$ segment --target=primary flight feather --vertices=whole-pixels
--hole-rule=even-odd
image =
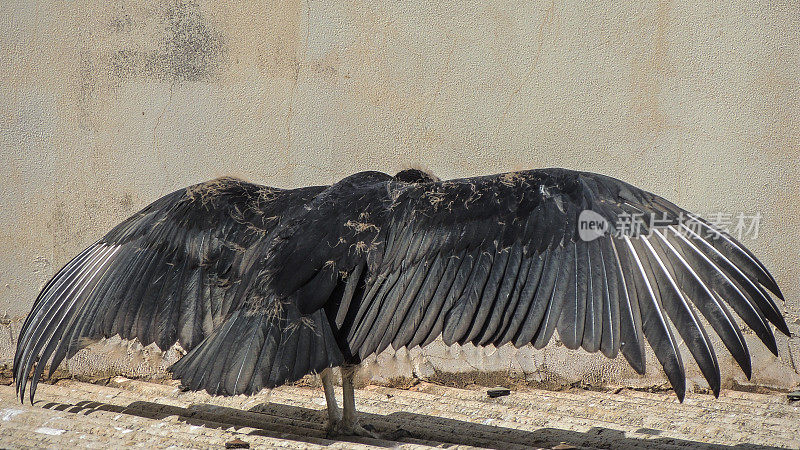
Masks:
[[[688,213],[662,198],[611,177],[562,169],[543,169],[444,181],[412,168],[393,177],[379,172],[361,172],[332,185],[286,190],[260,186],[231,178],[222,178],[169,193],[119,225],[72,260],[44,286],[22,328],[13,364],[18,395],[23,398],[29,377],[31,402],[46,363],[51,369],[95,339],[117,335],[166,349],[178,342],[188,353],[170,368],[186,387],[219,395],[252,394],[333,367],[357,364],[370,354],[393,348],[423,346],[440,337],[447,344],[545,346],[556,331],[564,345],[614,357],[620,352],[640,374],[645,370],[644,345],[648,341],[679,398],[684,396],[686,380],[678,342],[682,339],[716,396],[721,384],[715,351],[700,317],[704,318],[749,378],[750,356],[732,309],[775,355],[777,347],[771,326],[790,334],[773,296],[784,299],[772,275],[743,245],[699,218],[687,225]],[[579,216],[588,209],[609,223],[609,228],[594,240],[580,239]],[[640,234],[628,234],[614,228],[620,217],[642,217]]]

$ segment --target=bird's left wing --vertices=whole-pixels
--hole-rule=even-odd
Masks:
[[[138,339],[144,346],[153,343],[165,350],[177,342],[189,353],[172,368],[193,389],[205,388],[212,394],[234,394],[259,391],[266,384],[271,386],[339,362],[341,358],[321,312],[303,319],[295,308],[283,308],[276,298],[263,298],[261,263],[279,227],[327,187],[312,187],[290,190],[275,189],[230,178],[222,178],[180,189],[159,199],[119,225],[73,259],[45,285],[23,325],[14,358],[14,375],[20,397],[24,396],[27,379],[31,377],[30,397],[32,402],[39,378],[49,360],[51,375],[61,361],[96,339],[118,335],[126,339]],[[307,353],[290,361],[266,357],[299,345],[304,346]],[[249,314],[249,301],[281,309],[281,314]]]
[[[324,307],[341,336],[340,344],[359,359],[385,348],[424,345],[441,336],[446,343],[505,344],[545,346],[557,328],[564,345],[614,357],[620,351],[637,371],[644,372],[644,341],[648,340],[679,396],[683,397],[685,377],[674,326],[716,393],[719,389],[719,370],[714,350],[696,311],[703,315],[749,377],[750,361],[745,341],[728,307],[732,308],[774,353],[778,351],[769,323],[788,334],[786,324],[768,291],[782,298],[774,279],[757,259],[733,238],[698,219],[686,222],[692,216],[664,199],[608,176],[557,169],[545,169],[458,180],[412,184],[366,174],[347,178],[310,203],[305,218],[280,241],[274,255],[271,287],[284,297],[292,297],[306,313]],[[580,218],[606,221],[606,230],[594,239],[579,237]],[[638,235],[619,229],[625,216],[641,227]]]

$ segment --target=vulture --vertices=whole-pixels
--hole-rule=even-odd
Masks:
[[[315,373],[321,376],[327,402],[330,433],[369,434],[356,420],[352,371],[363,359],[389,348],[415,348],[441,338],[445,344],[545,346],[557,330],[562,345],[615,358],[620,352],[636,372],[645,373],[645,344],[649,344],[679,399],[685,398],[685,378],[681,340],[717,397],[720,390],[720,368],[707,328],[711,327],[747,377],[751,375],[750,355],[736,315],[777,355],[773,326],[788,336],[789,331],[775,299],[784,299],[775,279],[755,256],[729,234],[663,198],[609,176],[557,168],[549,168],[443,181],[418,169],[406,169],[394,176],[374,171],[359,172],[329,186],[277,189],[226,177],[187,187],[162,197],[123,222],[68,262],[42,289],[24,323],[17,342],[13,371],[18,396],[23,402],[28,381],[31,403],[46,364],[51,374],[61,362],[95,340],[116,336],[167,349],[178,343],[187,353],[169,369],[187,390],[204,390],[213,395],[251,395]],[[334,394],[331,368],[342,367],[343,409],[339,409]],[[588,239],[582,231],[587,210],[599,227]],[[620,218],[636,218],[639,230],[627,230]]]

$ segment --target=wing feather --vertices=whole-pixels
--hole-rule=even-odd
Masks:
[[[519,242],[515,242],[511,247],[508,261],[503,276],[494,283],[497,287],[493,295],[495,298],[492,306],[489,310],[491,315],[478,336],[470,341],[480,345],[485,345],[498,339],[501,329],[501,322],[503,318],[511,315],[510,309],[514,308],[512,290],[516,287],[520,272],[523,267],[527,269],[523,262],[523,247]]]
[[[719,252],[724,255],[732,261],[734,267],[738,268],[747,273],[749,277],[756,280],[768,289],[781,300],[784,300],[783,294],[774,278],[759,260],[745,247],[732,237],[726,233],[721,233],[713,228],[704,220],[697,218],[697,220],[705,229],[707,233],[711,233],[717,238],[707,241]],[[777,310],[777,306],[773,302],[773,307]]]
[[[764,315],[761,311],[718,266],[701,251],[694,242],[686,237],[675,228],[670,228],[672,232],[667,234],[672,243],[677,245],[684,251],[684,255],[693,267],[698,267],[701,271],[713,274],[713,278],[708,279],[714,283],[713,289],[717,291],[764,343],[773,354],[777,355],[777,343]]]
[[[552,286],[547,282],[539,284],[534,302],[546,304],[546,309],[538,327],[533,328],[534,332],[531,337],[534,347],[538,349],[543,348],[549,341],[555,330],[565,301],[570,300],[576,295],[573,290],[577,288],[576,280],[578,275],[574,269],[577,253],[577,246],[573,243],[564,248],[556,247],[553,252],[553,257],[550,261],[552,267],[550,270],[556,274],[552,280]],[[530,322],[526,321],[514,345],[516,345],[529,340],[531,325],[536,323],[536,319]]]
[[[638,294],[631,270],[631,266],[628,262],[627,252],[620,253],[617,243],[609,237],[608,241],[612,250],[616,262],[617,274],[620,281],[619,287],[620,323],[620,348],[623,355],[632,367],[640,374],[644,374],[646,369],[645,351],[642,324],[642,318]]]
[[[675,261],[671,265],[672,275],[686,295],[694,304],[708,321],[731,353],[749,380],[751,373],[750,356],[746,343],[736,322],[721,300],[686,260],[682,252],[666,239],[662,231],[656,230],[655,235],[665,260]]]
[[[461,344],[475,341],[488,325],[489,318],[492,311],[502,309],[503,306],[497,304],[497,294],[504,278],[511,278],[507,271],[508,265],[510,260],[511,252],[511,248],[505,248],[496,250],[491,270],[487,279],[483,284],[480,295],[475,302],[475,310],[469,314],[474,317],[465,336],[458,340]]]
[[[721,269],[725,272],[750,299],[754,300],[755,304],[759,308],[769,321],[775,325],[782,332],[788,335],[789,331],[784,319],[777,307],[770,297],[760,285],[742,272],[742,270],[733,263],[713,245],[708,241],[715,241],[720,239],[707,239],[701,236],[683,223],[682,227],[691,238],[698,244],[697,247]]]
[[[398,349],[404,346],[405,344],[413,341],[413,337],[419,329],[423,328],[423,321],[431,301],[434,297],[438,284],[448,278],[447,271],[448,263],[448,259],[441,255],[437,255],[429,271],[427,271],[423,284],[419,289],[414,296],[413,301],[404,317],[402,322],[395,332],[395,337],[391,344],[393,348]]]
[[[648,239],[640,239],[638,251],[648,263],[665,310],[672,323],[677,329],[695,359],[714,394],[718,397],[720,386],[720,375],[718,362],[712,345],[697,315],[685,297],[664,261]]]
[[[403,293],[396,309],[396,313],[390,316],[388,325],[384,334],[378,347],[378,352],[382,351],[390,345],[398,333],[400,327],[408,313],[411,306],[427,278],[434,270],[428,267],[429,265],[427,261],[423,261],[417,264],[410,282]],[[435,258],[431,264],[432,265],[440,262],[441,258]]]
[[[452,282],[439,286],[444,286],[444,290],[438,293],[437,297],[443,298],[439,308],[437,308],[437,314],[432,317],[434,321],[425,339],[421,345],[425,346],[440,336],[445,320],[457,298],[459,298],[473,269],[476,265],[475,262],[478,255],[478,250],[473,250],[465,253],[459,260],[459,265]]]
[[[662,366],[678,398],[682,400],[685,394],[685,374],[682,359],[675,339],[672,333],[663,308],[658,289],[653,286],[653,278],[649,270],[649,266],[642,262],[643,257],[637,250],[635,242],[625,236],[624,241],[625,248],[618,247],[618,254],[630,254],[630,272],[635,284],[642,318],[642,328],[645,336]]]
[[[603,316],[600,343],[600,349],[606,357],[613,358],[618,354],[620,343],[620,306],[620,296],[625,295],[619,290],[616,261],[612,256],[608,239],[598,239],[598,254],[600,261],[599,267],[602,271],[603,282],[601,292],[602,296],[601,307]]]
[[[559,318],[558,325],[559,336],[566,347],[570,349],[577,349],[581,344],[583,336],[585,323],[587,319],[587,297],[589,293],[591,277],[591,269],[588,259],[588,244],[584,242],[576,242],[573,246],[574,260],[571,267],[571,278],[569,290],[565,295],[564,306]]]
[[[495,340],[493,344],[498,346],[511,341],[518,331],[527,314],[528,309],[533,298],[540,279],[545,262],[551,252],[548,249],[542,255],[530,254],[523,256],[520,274],[515,284],[508,313],[503,317],[502,332],[499,338]]]
[[[455,281],[458,273],[459,273],[467,255],[466,249],[463,249],[455,254],[446,258],[446,267],[438,283],[436,283],[435,290],[424,312],[419,314],[421,315],[421,320],[418,326],[414,330],[413,336],[408,342],[408,347],[414,347],[422,344],[431,336],[433,336],[431,340],[435,339],[437,333],[433,333],[433,328],[435,328],[444,306],[447,295]],[[396,348],[402,347],[406,341],[399,341]]]

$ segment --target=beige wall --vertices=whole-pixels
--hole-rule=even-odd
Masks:
[[[700,5],[666,1],[627,6],[622,2],[372,2],[240,2],[222,5],[154,0],[140,2],[60,1],[4,1],[0,2],[0,314],[7,331],[0,332],[0,360],[10,358],[14,335],[40,287],[69,258],[122,219],[168,191],[225,173],[280,187],[331,182],[361,169],[395,171],[414,162],[426,166],[443,178],[483,174],[515,169],[558,166],[601,172],[627,180],[698,212],[762,213],[759,238],[744,241],[774,273],[789,299],[785,307],[793,333],[800,333],[800,188],[800,91],[800,5],[796,2],[748,2]],[[434,367],[457,370],[510,368],[540,377],[557,376],[588,381],[656,383],[662,380],[653,363],[648,378],[638,380],[624,363],[552,346],[544,352],[437,348],[383,356],[384,373],[429,373]],[[800,341],[779,338],[781,359],[775,359],[759,344],[752,342],[757,382],[790,387],[800,380],[791,368],[800,358]],[[726,375],[741,378],[717,345]],[[102,357],[72,363],[74,369],[93,367]]]

